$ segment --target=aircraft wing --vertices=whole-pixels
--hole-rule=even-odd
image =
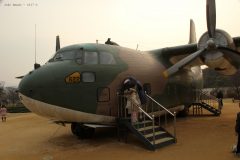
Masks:
[[[197,51],[198,50],[197,45],[198,44],[188,44],[186,45],[171,47],[164,48],[150,51],[148,52],[151,54],[157,59],[165,66],[169,68],[177,63],[181,60],[193,53]],[[194,66],[198,65],[199,66],[204,64],[200,58],[197,58],[192,61],[192,62],[185,66],[186,67]]]

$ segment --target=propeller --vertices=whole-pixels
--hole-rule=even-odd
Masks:
[[[217,60],[223,57],[227,57],[227,60],[233,62],[232,65],[237,66],[236,58],[240,59],[240,53],[236,51],[235,50],[235,46],[232,37],[226,32],[222,30],[216,29],[216,7],[215,0],[206,0],[206,9],[207,27],[208,31],[203,34],[199,40],[198,45],[198,51],[197,51],[182,59],[178,62],[169,68],[165,71],[163,73],[165,77],[170,76],[177,72],[180,68],[182,68],[191,62],[195,59],[201,56],[203,61],[208,65],[209,65],[215,69],[216,68],[221,68],[221,66],[216,66],[216,60]]]

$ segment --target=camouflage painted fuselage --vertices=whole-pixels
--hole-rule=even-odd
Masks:
[[[98,44],[80,44],[69,46],[61,49],[56,53],[72,50],[83,53],[79,59],[75,58],[62,60],[57,59],[49,62],[37,69],[32,71],[23,78],[19,85],[19,91],[21,100],[29,109],[38,114],[60,121],[90,123],[105,123],[114,122],[114,119],[117,115],[118,108],[117,99],[117,93],[120,89],[124,79],[129,76],[133,76],[142,83],[150,87],[151,92],[151,96],[155,98],[158,102],[169,108],[177,106],[190,104],[194,98],[194,92],[196,88],[202,88],[202,73],[200,67],[194,67],[190,69],[183,69],[173,76],[167,78],[163,76],[163,72],[171,65],[170,58],[174,53],[183,52],[187,54],[197,49],[195,45],[189,45],[183,48],[157,50],[146,52],[142,52],[117,46]],[[99,60],[93,64],[89,64],[82,62],[87,52],[95,52]],[[114,59],[114,63],[106,64],[100,62],[101,58],[100,53],[107,53],[112,55]],[[77,112],[106,117],[91,118],[79,118]],[[46,109],[41,109],[49,105],[50,110]],[[36,106],[40,103],[40,107]],[[60,111],[59,108],[64,109]]]

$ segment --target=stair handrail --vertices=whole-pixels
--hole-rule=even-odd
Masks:
[[[173,113],[169,110],[159,103],[146,93],[145,93],[147,97],[157,104],[159,106],[165,110],[166,111],[173,116],[174,116],[174,113]]]
[[[201,94],[205,96],[212,100],[218,101],[216,97],[210,94],[205,93],[207,92],[200,91],[200,95]]]
[[[174,126],[173,136],[175,139],[176,142],[176,112],[174,111],[173,113],[162,105],[155,100],[145,92],[145,95],[151,100],[155,103],[161,108],[165,110],[167,112],[174,117],[174,125],[173,128]],[[166,113],[165,115],[165,121],[166,119]],[[154,118],[154,115],[153,116]]]
[[[215,96],[211,95],[206,92],[205,92],[200,89],[199,92],[198,102],[202,102],[201,103],[203,102],[215,108],[218,107],[219,107],[219,102],[218,100]]]
[[[138,109],[142,111],[149,119],[153,120],[153,117],[152,117],[146,112],[137,104],[134,104],[138,106]],[[134,102],[133,101],[133,103],[134,103]]]
[[[141,110],[149,119],[153,120],[153,116],[152,118],[151,115],[150,115],[143,109],[142,108],[139,104],[135,103],[131,98],[130,100],[132,105],[136,105],[140,111]],[[122,97],[128,98],[127,97],[123,95]],[[125,116],[126,118],[126,113]],[[119,95],[118,94],[118,96],[119,96]],[[126,109],[126,108],[125,107],[125,109]]]
[[[155,122],[154,115],[152,115],[152,116],[147,113],[147,112],[143,110],[145,109],[142,109],[141,105],[140,105],[136,103],[131,99],[131,103],[132,105],[136,105],[138,108],[138,109],[142,111],[142,113],[143,113],[152,121],[152,125],[153,137],[153,145],[155,145]],[[144,126],[145,128],[145,124],[144,122]]]

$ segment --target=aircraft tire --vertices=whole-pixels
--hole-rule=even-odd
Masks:
[[[78,137],[82,137],[83,127],[81,124],[77,123],[76,124],[75,122],[71,124],[71,130],[74,135]]]
[[[71,124],[71,130],[73,134],[79,138],[83,139],[86,138],[90,138],[94,135],[95,129],[93,128],[88,127],[81,125],[83,124],[77,123],[75,123],[75,122]]]
[[[178,116],[183,117],[187,117],[189,113],[189,107],[184,107],[184,109],[183,110],[178,112]]]

